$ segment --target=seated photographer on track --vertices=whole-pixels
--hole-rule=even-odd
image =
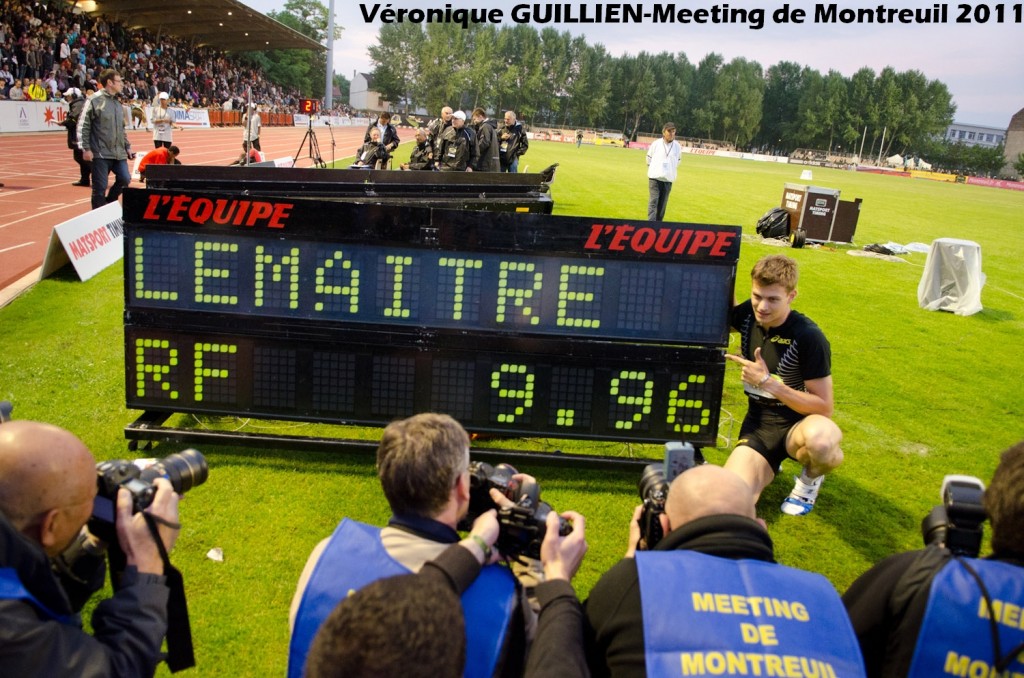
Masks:
[[[382,578],[353,593],[337,605],[320,628],[310,649],[305,678],[376,678],[380,676],[403,676],[409,678],[463,675],[467,660],[466,627],[459,598],[477,578],[483,567],[499,559],[495,545],[501,529],[494,509],[478,516],[468,536],[414,573]],[[587,676],[582,644],[582,609],[570,583],[586,552],[585,521],[581,515],[566,511],[562,517],[573,521],[573,531],[567,536],[560,535],[558,517],[552,512],[547,517],[547,528],[540,553],[547,579],[536,588],[541,604],[536,640],[534,640],[524,676]]]
[[[705,464],[684,471],[671,483],[663,512],[654,520],[642,519],[643,506],[634,511],[626,557],[601,576],[585,604],[587,661],[594,676],[679,675],[681,662],[694,675],[706,675],[727,664],[746,667],[747,675],[798,675],[782,668],[794,662],[807,668],[801,675],[863,675],[856,641],[836,590],[821,576],[775,564],[772,541],[762,522],[756,519],[752,490],[739,476],[721,467]],[[665,535],[649,550],[636,550],[641,539],[655,541],[659,533]],[[641,523],[661,525],[642,534]],[[776,673],[765,671],[777,663]]]
[[[133,496],[125,489],[118,490],[116,509],[116,536],[127,562],[113,597],[99,603],[92,617],[93,635],[84,632],[78,613],[87,600],[103,583],[103,558],[90,555],[75,561],[74,579],[65,568],[59,577],[54,565],[66,548],[79,542],[97,494],[97,469],[92,454],[76,436],[56,426],[28,421],[16,421],[0,424],[0,662],[0,676],[152,676],[161,657],[161,645],[168,628],[168,588],[161,554],[142,512],[133,514]],[[144,510],[158,521],[160,536],[168,552],[178,536],[178,496],[165,478],[155,480],[156,491],[152,504]]]
[[[380,131],[375,127],[371,127],[367,133],[368,140],[358,149],[355,162],[349,167],[355,169],[386,169],[390,155],[385,146],[381,142]]]
[[[419,571],[425,563],[438,557],[447,547],[460,541],[456,525],[469,514],[471,495],[469,436],[460,424],[448,415],[425,412],[387,425],[377,451],[377,469],[382,488],[393,513],[387,528],[375,528],[345,518],[332,536],[316,546],[303,570],[291,608],[292,636],[289,663],[289,676],[300,676],[313,635],[345,593],[385,576]],[[467,618],[466,629],[478,637],[469,637],[470,656],[480,645],[494,648],[494,653],[485,661],[501,675],[520,675],[528,642],[533,636],[536,619],[518,583],[505,567],[488,567],[465,596],[479,595],[486,606],[463,600]],[[488,494],[496,506],[503,498],[494,488]],[[524,484],[533,478],[518,476]],[[480,670],[488,676],[496,671]]]
[[[946,492],[944,529],[933,531],[941,538],[924,549],[898,554],[883,560],[853,582],[843,598],[863,651],[868,676],[918,677],[939,675],[1018,676],[1024,674],[1024,546],[1024,440],[1004,451],[989,485],[980,499],[981,486],[962,495],[969,500],[961,503],[953,492]],[[977,560],[985,514],[991,522],[991,555]]]

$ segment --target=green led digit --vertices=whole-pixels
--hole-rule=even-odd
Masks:
[[[289,296],[288,309],[298,309],[299,285],[299,248],[291,248],[290,252],[276,261],[274,255],[266,254],[264,245],[257,245],[255,256],[255,306],[260,307],[264,306],[265,288],[268,282],[273,283],[281,283],[287,270]],[[269,282],[267,278],[267,270],[269,266]]]
[[[501,364],[491,375],[491,382],[492,394],[496,394],[499,399],[508,400],[512,411],[497,414],[496,418],[499,423],[513,423],[525,414],[533,405],[535,381],[535,376],[526,365],[514,364]],[[516,381],[510,389],[506,381]],[[508,379],[507,375],[515,375],[512,379]]]
[[[178,348],[171,348],[171,343],[166,340],[136,338],[135,343],[136,354],[135,358],[136,366],[136,396],[140,398],[146,398],[146,388],[149,383],[158,384],[161,391],[166,392],[166,397],[176,401],[179,397],[179,392],[172,387],[172,370],[176,371],[178,363]],[[163,356],[161,361],[153,362],[157,355]]]
[[[404,304],[404,297],[403,293],[406,288],[404,279],[406,267],[411,267],[413,260],[411,256],[388,255],[385,261],[387,266],[393,267],[392,280],[392,297],[391,306],[383,309],[383,316],[393,318],[409,318],[411,314],[410,310]]]
[[[706,380],[706,375],[690,375],[675,388],[669,391],[666,421],[678,433],[699,433],[703,427],[710,425],[711,411],[704,407],[703,399],[686,398],[684,394],[688,390],[691,384],[704,384]],[[684,416],[687,421],[683,422]]]
[[[465,301],[466,270],[481,270],[483,266],[483,260],[443,257],[439,261],[439,267],[449,267],[454,269],[454,283],[452,297],[452,311],[451,320],[462,320]]]
[[[237,353],[237,346],[232,344],[222,344],[202,343],[196,342],[194,346],[194,374],[195,398],[197,402],[202,401],[205,382],[211,379],[226,379],[231,375],[227,369],[214,369],[203,366],[204,355],[210,353],[224,353],[233,354]]]
[[[572,427],[574,424],[575,410],[571,409],[558,409],[556,415],[556,425],[561,426]]]
[[[347,312],[351,314],[357,314],[359,310],[360,271],[354,268],[351,260],[344,259],[344,252],[339,250],[334,252],[323,264],[315,269],[315,291],[317,295],[343,296],[348,298]],[[348,284],[328,285],[328,275],[337,271],[348,276]],[[314,305],[315,311],[325,311],[325,302],[317,301]],[[344,310],[344,301],[341,306]]]
[[[238,297],[234,295],[225,295],[204,293],[204,281],[208,278],[230,278],[230,270],[221,268],[209,268],[205,266],[205,252],[225,252],[234,254],[238,252],[238,245],[233,243],[205,242],[195,242],[195,301],[201,303],[238,305]]]
[[[598,288],[602,281],[605,271],[604,267],[594,266],[568,265],[561,265],[560,276],[556,325],[563,327],[595,329],[601,326],[599,317],[577,317],[587,315],[586,311],[591,311],[593,315],[600,316],[600,307],[587,306],[594,303],[595,295],[593,291],[581,291],[573,288],[570,283],[576,282],[575,287]],[[591,281],[572,280],[584,276],[596,279]],[[568,315],[571,307],[575,312],[573,316]]]
[[[520,308],[521,313],[532,326],[540,323],[540,317],[528,303],[541,290],[543,274],[535,270],[535,264],[524,262],[501,262],[499,272],[496,322],[502,323],[509,319],[510,310],[509,305]],[[509,286],[509,279],[510,273],[533,273],[533,282],[531,287],[519,288]]]
[[[619,376],[611,379],[609,392],[615,404],[636,409],[628,420],[616,420],[613,425],[617,429],[631,430],[644,419],[651,414],[651,407],[653,399],[654,381],[647,379],[647,372],[622,370]],[[643,395],[628,395],[626,391],[637,392],[637,388],[627,389],[626,386],[640,383]]]
[[[178,296],[177,291],[157,290],[147,290],[144,283],[145,275],[144,246],[144,238],[140,237],[134,237],[134,248],[135,265],[134,269],[135,291],[137,299],[151,299],[169,301],[177,300]]]

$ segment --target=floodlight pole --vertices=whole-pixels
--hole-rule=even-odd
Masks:
[[[329,0],[328,19],[326,42],[327,51],[326,58],[326,69],[325,106],[328,116],[333,107],[333,53],[334,31],[334,0]]]

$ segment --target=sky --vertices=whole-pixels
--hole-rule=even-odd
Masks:
[[[888,65],[898,71],[919,70],[929,79],[945,82],[957,107],[955,122],[1006,128],[1012,116],[1024,107],[1024,27],[1010,3],[971,2],[971,23],[958,22],[961,12],[959,3],[919,2],[915,0],[842,0],[836,3],[801,0],[738,0],[715,2],[711,0],[669,0],[661,3],[643,2],[645,13],[674,6],[675,11],[700,9],[763,10],[764,20],[761,29],[753,29],[751,20],[728,23],[655,23],[649,18],[640,23],[530,23],[539,30],[548,27],[586,37],[590,44],[601,43],[611,55],[683,51],[694,65],[710,52],[720,53],[726,62],[738,57],[759,62],[764,69],[781,61],[792,61],[825,73],[833,69],[848,77],[865,65],[877,73]],[[586,4],[594,14],[595,3],[523,3],[506,0],[424,0],[415,3],[380,0],[335,0],[335,23],[345,28],[340,39],[334,45],[334,71],[351,79],[355,71],[372,72],[367,48],[376,42],[380,18],[368,23],[363,17],[379,4],[381,9],[467,7],[501,11],[508,26],[512,24],[513,8],[520,5],[546,12],[557,4],[579,15]],[[839,11],[868,8],[932,10],[932,23],[848,23],[815,21],[815,10],[834,5]],[[785,7],[806,12],[802,23],[782,23],[774,15]],[[281,8],[278,0],[241,0],[262,13]],[[942,8],[946,12],[944,24],[935,19]],[[1003,9],[1002,22],[998,21],[998,6]],[[983,24],[975,20],[988,11]]]

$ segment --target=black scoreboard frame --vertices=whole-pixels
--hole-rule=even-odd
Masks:
[[[702,446],[716,443],[731,305],[740,243],[740,227],[434,209],[422,207],[331,202],[306,198],[228,195],[191,189],[127,189],[124,200],[126,405],[146,412],[126,433],[132,439],[179,438],[154,432],[162,421],[177,412],[374,426],[424,410],[447,411],[473,432],[502,436],[654,443],[680,439]]]

